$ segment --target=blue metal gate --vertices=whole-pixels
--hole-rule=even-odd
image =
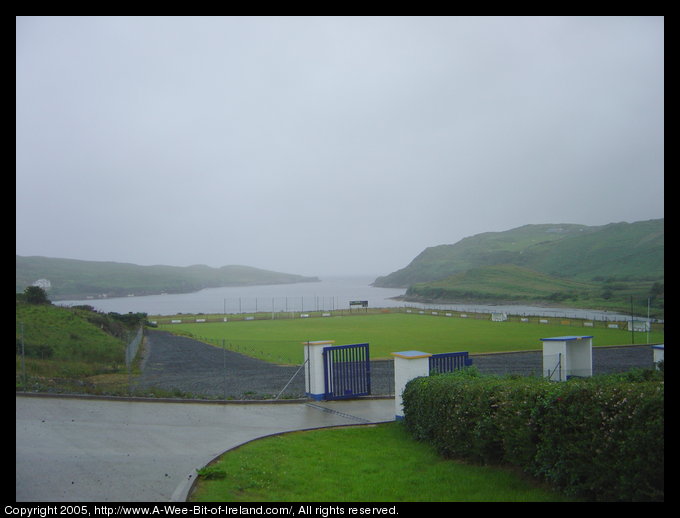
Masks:
[[[324,397],[327,400],[334,399],[344,399],[367,395],[371,394],[371,390],[369,348],[368,342],[363,344],[358,344],[324,347],[323,352],[325,392]]]
[[[429,366],[430,374],[437,373],[446,373],[467,367],[472,365],[472,359],[470,359],[467,352],[455,352],[451,353],[433,354],[429,359]]]

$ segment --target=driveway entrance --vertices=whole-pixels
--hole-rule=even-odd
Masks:
[[[302,429],[393,420],[393,399],[374,400],[303,403],[254,404],[178,403],[123,401],[16,396],[16,501],[77,502],[153,502],[184,501],[197,470],[227,450],[254,439],[271,434]]]

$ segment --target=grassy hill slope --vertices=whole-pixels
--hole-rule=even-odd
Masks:
[[[427,248],[406,267],[376,280],[374,286],[408,288],[405,298],[412,301],[430,302],[529,303],[566,305],[572,307],[629,311],[632,298],[637,306],[651,302],[653,316],[663,317],[664,251],[664,219],[630,223],[616,223],[595,227],[579,225],[528,225],[503,232],[484,233],[466,238],[453,245],[443,245]]]
[[[466,238],[453,245],[443,245],[427,248],[406,267],[376,280],[373,285],[380,287],[406,288],[413,284],[440,280],[464,271],[485,266],[511,264],[545,274],[583,281],[610,279],[641,280],[662,280],[664,275],[663,251],[664,247],[664,219],[630,223],[616,223],[595,227],[562,224],[528,225],[503,232],[484,233]]]
[[[87,297],[141,295],[164,293],[184,293],[212,287],[293,283],[318,281],[318,278],[270,271],[246,266],[233,265],[214,268],[204,265],[181,267],[160,265],[144,266],[127,263],[89,261],[40,257],[24,257],[16,255],[16,291],[21,292],[39,279],[47,279],[51,284],[48,293],[51,300],[80,299]]]
[[[125,360],[126,346],[138,330],[139,321],[129,317],[143,317],[143,315],[121,315],[100,313],[81,308],[66,308],[49,304],[32,304],[25,302],[17,295],[16,308],[16,380],[17,390],[56,392],[127,393],[128,377]]]
[[[373,285],[380,287],[406,288],[415,283],[434,281],[474,268],[497,264],[509,264],[518,260],[525,250],[535,245],[560,240],[570,235],[576,235],[593,230],[589,227],[578,225],[547,225],[529,225],[502,232],[487,232],[467,237],[454,244],[442,245],[425,248],[409,265],[386,276],[377,278]]]
[[[60,360],[94,361],[115,364],[123,362],[127,334],[124,326],[114,324],[108,317],[87,310],[73,309],[52,305],[36,305],[17,302],[16,307],[17,341],[19,341],[22,328],[25,346],[30,356],[40,356]]]
[[[526,249],[516,264],[556,276],[587,280],[615,279],[624,280],[660,280],[664,278],[664,219],[631,223],[615,223],[604,226],[595,231],[583,233],[577,236],[568,236],[564,239],[547,243],[540,243]]]
[[[501,265],[475,268],[451,276],[443,280],[426,283],[418,283],[409,287],[406,294],[410,299],[468,299],[498,301],[522,301],[539,299],[556,301],[568,297],[590,297],[601,291],[598,284],[574,281],[553,277],[513,265]]]

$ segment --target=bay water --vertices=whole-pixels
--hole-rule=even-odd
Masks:
[[[350,302],[366,301],[369,308],[389,308],[406,307],[424,311],[460,311],[474,313],[505,313],[509,315],[581,318],[596,320],[627,320],[631,316],[604,311],[563,308],[551,308],[522,305],[442,304],[431,304],[408,302],[396,298],[405,294],[405,289],[381,288],[370,286],[377,276],[324,277],[318,282],[253,286],[209,288],[190,293],[56,301],[55,304],[64,306],[89,305],[102,312],[131,313],[144,313],[157,316],[183,314],[231,314],[261,312],[294,312],[331,311],[362,307],[354,305],[350,306]]]

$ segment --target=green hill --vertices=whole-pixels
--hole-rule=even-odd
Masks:
[[[49,280],[50,286],[47,292],[51,300],[79,299],[104,296],[113,297],[167,293],[185,293],[213,287],[276,284],[318,281],[318,278],[270,271],[247,266],[233,265],[214,268],[204,265],[181,267],[160,265],[144,266],[127,263],[88,261],[39,257],[24,257],[16,255],[16,292],[20,292],[40,279]]]
[[[427,248],[406,267],[390,274],[376,279],[374,285],[380,287],[406,288],[413,284],[441,280],[452,275],[483,266],[510,264],[545,274],[581,281],[600,281],[604,279],[662,281],[664,276],[664,219],[632,223],[614,223],[602,226],[590,227],[581,225],[559,224],[528,225],[502,232],[483,233],[466,238],[453,245],[443,245]]]
[[[78,361],[124,365],[124,354],[126,343],[130,330],[123,323],[114,321],[111,317],[84,309],[73,309],[47,304],[30,304],[17,301],[16,306],[17,350],[23,332],[25,354],[30,357],[44,357],[44,359]]]
[[[589,297],[601,291],[598,284],[580,282],[557,278],[513,265],[499,265],[475,268],[450,276],[443,280],[411,285],[405,295],[412,300],[417,298],[426,299],[467,299],[515,302],[540,299],[547,300],[558,300],[570,297],[582,296]]]
[[[47,303],[37,304],[28,302],[22,294],[17,294],[16,305],[16,386],[18,391],[72,393],[94,393],[124,395],[129,393],[129,378],[125,358],[126,346],[138,331],[140,323],[145,319],[145,314],[131,314],[121,315],[114,313],[103,314],[82,307],[66,308]]]
[[[656,317],[663,314],[664,254],[664,219],[630,223],[616,223],[595,227],[579,225],[528,225],[503,232],[484,233],[466,238],[453,245],[443,245],[427,248],[406,267],[374,281],[374,286],[408,288],[405,298],[412,301],[431,302],[493,302],[557,304],[573,307],[598,308],[629,311],[632,297],[638,305],[649,298]]]
[[[585,232],[581,235],[563,239],[549,243],[540,243],[525,250],[523,255],[516,264],[556,276],[587,280],[599,280],[606,279],[656,281],[664,279],[664,219],[632,223],[618,223],[606,225],[591,232]]]

